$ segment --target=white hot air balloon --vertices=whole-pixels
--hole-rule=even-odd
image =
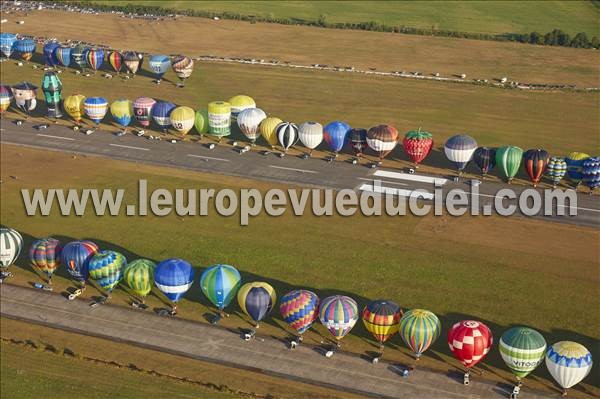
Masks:
[[[285,153],[291,147],[298,141],[298,128],[296,124],[288,122],[284,122],[279,124],[276,128],[276,134],[279,142]]]
[[[258,108],[249,108],[240,112],[237,117],[237,123],[239,127],[242,132],[250,141],[253,146],[258,137],[260,137],[260,132],[259,127],[261,122],[267,117],[264,111]]]
[[[23,239],[20,233],[13,229],[9,228],[0,228],[0,269],[6,269],[18,259],[23,246]],[[8,272],[0,271],[0,283],[6,277],[12,275]]]
[[[456,135],[449,138],[445,143],[444,150],[447,159],[454,164],[459,174],[460,175],[472,158],[474,153],[478,146],[475,140],[471,137],[467,135]]]
[[[308,157],[311,155],[313,150],[323,141],[323,126],[317,122],[313,122],[309,121],[301,124],[298,129],[298,134],[299,138],[303,145],[309,149]]]
[[[582,381],[589,373],[592,368],[592,357],[590,352],[582,345],[578,343],[570,341],[561,341],[552,345],[547,349],[545,362],[549,372],[556,381],[563,389],[563,394],[566,394],[566,390]]]

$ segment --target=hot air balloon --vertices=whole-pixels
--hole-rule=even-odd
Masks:
[[[497,149],[496,154],[496,163],[499,169],[503,176],[507,178],[509,184],[518,172],[523,156],[523,151],[521,148],[514,146],[506,146]]]
[[[493,343],[493,337],[491,331],[486,325],[481,322],[472,320],[466,320],[455,323],[448,332],[448,343],[451,351],[456,358],[465,366],[466,370],[464,381],[465,386],[469,384],[469,380],[470,368],[478,363],[485,358]]]
[[[278,125],[283,122],[281,119],[274,117],[268,117],[260,123],[259,129],[262,136],[267,142],[271,146],[272,150],[277,143],[277,135],[275,130]]]
[[[104,51],[101,49],[91,48],[85,53],[85,57],[87,65],[92,69],[96,71],[101,68],[104,61]]]
[[[0,269],[6,269],[15,262],[18,258],[22,249],[23,243],[23,238],[19,232],[11,228],[2,227],[0,230]],[[6,274],[7,273],[1,272],[0,280],[5,278]]]
[[[238,303],[243,312],[252,318],[256,323],[255,328],[259,328],[259,324],[262,319],[271,312],[272,309],[276,302],[276,294],[274,288],[266,282],[251,282],[243,285],[239,290],[237,294]]]
[[[590,188],[590,195],[594,189],[600,186],[600,157],[591,157],[583,161],[582,172],[583,177],[582,181],[584,185]]]
[[[162,130],[166,132],[171,125],[170,114],[173,109],[176,108],[175,104],[168,102],[157,102],[152,108],[151,113],[152,117],[155,122]]]
[[[507,366],[517,378],[517,384],[513,393],[518,395],[522,382],[521,380],[534,370],[543,360],[546,349],[546,342],[541,334],[535,330],[527,327],[514,327],[504,332],[499,341],[499,350],[503,360]]]
[[[88,117],[91,120],[97,125],[100,123],[106,114],[108,109],[108,103],[106,99],[102,97],[89,97],[85,99],[83,104],[84,112]]]
[[[123,63],[123,57],[120,52],[116,51],[112,51],[108,53],[107,59],[109,63],[115,72],[120,73]]]
[[[73,62],[83,71],[87,65],[86,62],[85,56],[88,48],[81,44],[80,44],[76,46],[71,50],[71,54]]]
[[[173,59],[171,64],[172,68],[176,75],[182,82],[177,85],[184,88],[185,80],[190,77],[193,71],[194,65],[194,61],[190,58],[182,55],[178,55]]]
[[[378,155],[380,164],[382,162],[383,158],[393,150],[397,144],[399,135],[397,130],[393,126],[387,125],[379,125],[370,128],[367,133],[367,145]]]
[[[308,156],[311,156],[313,151],[323,140],[323,128],[321,124],[314,122],[309,121],[301,124],[298,128],[298,137],[302,144],[309,149]]]
[[[404,342],[415,354],[417,361],[421,356],[439,336],[441,331],[441,324],[439,318],[433,313],[427,310],[421,309],[413,309],[406,312],[402,317],[399,323],[399,332],[401,337]]]
[[[565,159],[567,166],[567,175],[571,181],[573,181],[577,186],[580,184],[583,177],[582,173],[583,165],[584,160],[590,157],[588,154],[579,152],[570,152]]]
[[[287,153],[288,149],[295,144],[298,140],[298,128],[296,124],[288,122],[281,122],[276,128],[276,132],[279,144],[281,145],[285,153]]]
[[[254,100],[250,97],[245,95],[237,95],[227,100],[231,107],[231,115],[232,121],[236,121],[239,114],[243,111],[250,108],[256,108],[256,104]]]
[[[24,38],[16,40],[14,49],[19,53],[21,58],[25,61],[29,61],[31,59],[36,47],[35,41],[29,38]]]
[[[170,58],[165,55],[150,55],[148,63],[150,70],[157,76],[156,83],[160,85],[161,79],[162,81],[163,76],[169,68],[171,64]]]
[[[195,112],[192,108],[185,106],[179,106],[172,110],[170,117],[172,126],[175,130],[183,135],[187,134],[191,130],[194,125],[195,117]]]
[[[85,281],[88,277],[89,273],[88,265],[90,260],[99,250],[97,245],[90,241],[73,241],[64,246],[61,252],[61,262],[65,267],[74,280],[79,282],[84,289],[85,287]]]
[[[359,317],[358,307],[355,300],[346,296],[336,295],[325,298],[321,303],[319,310],[319,318],[321,322],[329,331],[337,341],[338,347],[342,345],[338,342],[349,333],[356,323]]]
[[[10,58],[11,55],[14,49],[15,44],[17,39],[15,34],[6,32],[2,32],[0,35],[0,50],[6,58]]]
[[[133,116],[133,109],[132,102],[127,99],[119,99],[110,104],[110,111],[113,118],[121,127],[125,130],[132,120]]]
[[[86,97],[80,94],[74,94],[76,95],[71,95],[66,98],[63,103],[63,106],[68,115],[75,121],[77,126],[81,124],[84,113],[84,102],[86,99]]]
[[[56,48],[54,52],[54,56],[57,62],[62,66],[66,68],[70,65],[72,48],[64,46],[59,46],[61,47]]]
[[[239,271],[232,266],[221,264],[217,264],[206,269],[202,274],[200,281],[201,289],[204,294],[218,309],[218,318],[213,321],[215,322],[226,314],[222,310],[229,305],[231,301],[235,296],[241,284],[241,277]]]
[[[410,131],[406,133],[403,142],[403,147],[405,152],[414,163],[415,168],[418,168],[419,164],[429,155],[433,146],[433,136],[430,132],[422,131],[420,127],[417,131]]]
[[[298,333],[298,342],[302,341],[302,335],[312,326],[318,315],[319,299],[317,295],[311,291],[301,289],[289,292],[282,297],[280,303],[280,312],[284,321]],[[292,348],[295,346],[292,343]]]
[[[194,277],[194,270],[190,264],[184,260],[175,258],[162,261],[158,264],[155,270],[154,277],[156,285],[159,289],[169,300],[173,302],[173,311],[176,311],[176,304],[190,288],[193,283]]]
[[[194,127],[201,138],[202,138],[204,134],[208,133],[209,126],[208,125],[208,113],[207,109],[200,109],[195,112]]]
[[[156,264],[150,260],[144,259],[136,259],[125,266],[123,270],[123,279],[131,289],[139,298],[142,304],[145,302],[145,298],[151,291],[154,284],[154,275]]]
[[[266,115],[264,111],[258,108],[247,108],[239,113],[237,116],[237,123],[241,131],[250,141],[252,146],[254,146],[256,140],[260,135],[259,127],[262,121],[266,119]]]
[[[349,143],[353,150],[354,154],[358,157],[362,157],[365,151],[368,147],[367,136],[367,130],[362,128],[352,128],[348,134]]]
[[[476,141],[471,137],[467,135],[456,135],[449,138],[446,142],[444,148],[445,154],[448,160],[455,165],[459,175],[461,174],[469,162],[470,162],[477,147]]]
[[[337,158],[338,153],[343,147],[346,141],[350,127],[347,123],[340,121],[334,121],[326,125],[323,129],[324,139],[327,143],[332,151]]]
[[[49,71],[44,74],[42,82],[42,89],[47,107],[47,118],[61,118],[63,115],[61,111],[61,103],[62,83],[57,74],[53,71]]]
[[[124,66],[125,65],[128,74],[130,73],[134,75],[137,73],[141,66],[143,59],[143,55],[134,51],[128,51],[123,53],[122,58]]]
[[[567,395],[567,389],[579,383],[588,375],[592,368],[593,363],[591,353],[582,345],[578,343],[570,341],[561,341],[552,345],[547,349],[545,361],[548,370],[557,383],[563,388],[563,395]]]
[[[548,152],[542,149],[530,149],[525,152],[523,156],[524,168],[533,184],[535,188],[543,176],[549,160],[549,156]]]
[[[546,176],[553,182],[553,187],[556,188],[559,183],[564,176],[567,172],[567,165],[564,158],[558,157],[551,157],[548,164],[546,171]]]
[[[496,149],[487,147],[478,147],[473,154],[473,160],[482,173],[483,178],[494,168],[496,161]]]
[[[52,285],[52,277],[59,265],[62,248],[59,240],[50,237],[37,240],[31,245],[29,252],[29,256],[32,266],[34,267],[45,275],[49,284]]]
[[[108,250],[103,250],[94,255],[90,260],[88,265],[89,273],[89,277],[93,279],[100,287],[110,295],[110,294],[123,278],[123,269],[127,264],[126,258],[119,252]]]
[[[366,305],[362,313],[362,317],[365,327],[374,337],[379,343],[382,354],[384,349],[384,344],[390,337],[398,332],[399,328],[399,321],[402,314],[402,311],[399,305],[392,301],[386,300],[375,300]]]
[[[26,113],[27,117],[29,116],[30,112],[34,110],[37,104],[36,95],[37,86],[34,85],[28,82],[22,82],[18,84],[11,87],[15,100],[15,102],[19,109]]]
[[[4,113],[9,107],[13,98],[13,96],[12,89],[8,86],[4,85],[0,85],[0,113]]]
[[[55,41],[49,41],[44,44],[43,51],[43,56],[45,65],[50,67],[54,67],[58,65],[58,61],[55,54],[56,49],[60,47],[59,43]]]
[[[222,101],[215,101],[208,104],[207,112],[208,112],[209,133],[219,139],[219,141],[224,137],[230,135],[231,115],[231,107],[229,103]]]
[[[156,104],[156,102],[154,99],[147,97],[140,97],[133,102],[133,112],[137,121],[141,126],[148,127],[150,124],[150,118],[152,114],[153,108]]]

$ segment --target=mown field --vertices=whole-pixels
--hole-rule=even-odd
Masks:
[[[195,9],[213,11],[226,11],[249,15],[255,15],[302,19],[316,22],[323,15],[328,22],[363,22],[374,21],[391,25],[468,32],[497,34],[508,33],[528,33],[534,31],[545,33],[557,28],[572,34],[584,32],[591,36],[598,35],[598,8],[593,1],[529,1],[525,2],[507,1],[430,1],[426,2],[398,1],[289,1],[282,2],[258,1],[231,2],[227,1],[143,1],[121,0],[117,1],[92,1],[101,4],[143,4],[154,5],[176,9]]]
[[[219,262],[235,265],[242,272],[244,281],[264,280],[272,284],[280,295],[296,287],[312,289],[322,297],[335,293],[351,295],[363,307],[369,300],[382,297],[396,300],[404,308],[425,307],[440,315],[445,330],[459,319],[474,318],[487,322],[497,337],[510,325],[525,324],[542,331],[549,343],[568,338],[583,343],[597,356],[600,320],[595,310],[598,306],[598,230],[517,218],[417,217],[390,218],[294,216],[288,213],[278,219],[264,215],[252,219],[248,227],[240,228],[237,215],[227,218],[217,216],[212,208],[208,217],[94,217],[91,213],[81,217],[61,217],[55,210],[49,217],[25,217],[20,188],[126,188],[125,203],[135,203],[137,179],[148,179],[150,188],[257,188],[261,190],[282,186],[233,178],[128,163],[124,162],[2,145],[1,222],[22,232],[27,246],[36,237],[52,235],[65,242],[84,237],[97,242],[101,248],[120,251],[130,260],[142,257],[158,260],[177,256],[188,260],[200,271],[207,266]],[[179,316],[206,323],[204,315],[211,308],[195,284],[180,306]],[[444,339],[440,338],[431,352],[421,361],[424,366],[446,371],[459,364],[451,358]],[[375,349],[374,342],[361,324],[357,324],[351,334],[344,339],[344,349],[360,353]],[[506,382],[512,381],[495,348],[486,361],[486,377]],[[16,264],[13,282],[26,285],[39,279],[23,257]],[[261,327],[261,334],[283,337],[289,332],[275,311]],[[396,337],[391,341],[386,359],[411,362],[408,351]],[[550,391],[554,388],[542,366],[531,380],[532,386]],[[237,306],[232,305],[233,316],[223,322],[226,327],[242,327],[247,325]],[[328,334],[320,325],[306,336],[306,343],[317,344]],[[60,268],[55,279],[57,294],[70,285],[66,271]],[[590,378],[577,392],[598,394],[598,381]],[[117,289],[111,301],[125,307],[130,299],[124,290]],[[165,306],[153,295],[147,300],[151,307]],[[84,296],[98,295],[91,287]],[[548,243],[553,243],[553,251],[548,251]]]
[[[575,84],[580,87],[598,87],[598,77],[600,73],[600,52],[582,49],[524,45],[520,44],[358,31],[339,30],[230,21],[215,21],[197,18],[187,18],[157,22],[127,19],[112,15],[97,16],[45,11],[35,12],[25,16],[6,15],[9,21],[3,28],[18,33],[87,41],[111,45],[118,49],[131,49],[153,53],[181,53],[193,56],[210,54],[215,55],[285,61],[307,65],[316,64],[351,66],[361,69],[375,68],[382,71],[418,71],[424,74],[438,73],[442,76],[451,77],[465,73],[469,79],[476,78],[492,80],[506,77],[517,82]],[[13,24],[16,18],[24,20],[24,25]],[[244,79],[242,74],[238,82],[243,84]],[[516,2],[512,4],[530,4]]]

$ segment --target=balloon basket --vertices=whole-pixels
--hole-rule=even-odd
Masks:
[[[464,375],[463,379],[463,383],[466,387],[467,386],[470,384],[470,373],[468,372],[467,371]]]

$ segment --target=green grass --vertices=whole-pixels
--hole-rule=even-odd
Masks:
[[[545,33],[557,28],[571,34],[586,32],[590,37],[599,35],[599,8],[591,1],[400,1],[246,1],[242,2],[222,1],[124,1],[95,1],[96,3],[125,4],[132,3],[154,5],[177,9],[195,9],[211,11],[226,11],[249,15],[254,15],[302,19],[316,22],[323,14],[328,22],[363,22],[374,21],[395,26],[405,26],[465,32],[497,34],[508,33],[528,33],[534,31]]]

